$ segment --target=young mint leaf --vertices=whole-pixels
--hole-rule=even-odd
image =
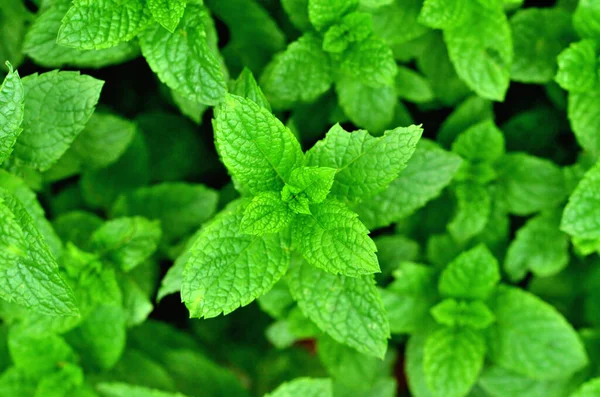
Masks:
[[[328,131],[325,139],[317,143],[306,155],[308,164],[338,169],[331,191],[332,195],[352,200],[356,200],[368,198],[384,190],[398,175],[404,169],[415,150],[423,130],[419,126],[401,127],[385,132],[383,136],[376,138],[369,135],[367,131],[361,130],[350,133],[345,130],[338,123]]]
[[[554,80],[564,89],[571,92],[584,92],[592,90],[596,87],[598,78],[597,75],[597,66],[596,45],[593,40],[584,40],[572,44],[559,55],[557,59],[559,69]]]
[[[70,145],[84,128],[92,114],[99,98],[101,89],[104,83],[89,76],[81,75],[77,72],[64,72],[52,71],[40,75],[36,74],[27,76],[22,80],[25,91],[25,110],[23,124],[23,130],[14,148],[14,155],[26,164],[44,171],[48,169],[66,152]]]
[[[397,66],[390,48],[383,40],[375,36],[371,36],[362,42],[354,43],[348,50],[343,53],[341,62],[339,66],[340,72],[346,77],[354,79],[370,87],[378,87],[384,85],[393,86],[395,76],[397,72]]]
[[[438,131],[437,138],[438,142],[445,147],[449,148],[459,135],[470,128],[486,120],[493,120],[494,115],[491,101],[482,98],[478,96],[471,96],[466,99],[460,104],[456,108],[444,122]]]
[[[462,23],[444,31],[444,38],[448,48],[449,56],[456,68],[456,72],[465,83],[481,97],[502,102],[508,89],[513,53],[511,31],[505,14],[499,1],[495,0],[486,5],[476,2],[470,2],[471,13],[467,23]]]
[[[253,101],[270,112],[271,112],[271,107],[269,103],[255,79],[252,73],[248,68],[244,68],[236,80],[230,83],[230,93]]]
[[[396,94],[401,98],[414,103],[425,103],[433,101],[435,97],[433,90],[429,81],[423,76],[410,68],[399,66],[398,69],[395,80],[395,84]]]
[[[184,13],[187,4],[186,0],[148,0],[147,5],[154,19],[161,24],[164,28],[173,33],[177,27]]]
[[[440,324],[452,327],[465,327],[477,330],[486,329],[494,320],[494,315],[486,305],[480,301],[466,301],[450,299],[445,299],[431,309],[431,313],[434,319]]]
[[[75,0],[67,13],[63,18],[61,27],[58,33],[57,43],[64,46],[85,50],[109,48],[122,42],[132,40],[150,21],[149,13],[145,9],[144,4],[137,0]]]
[[[537,379],[551,379],[568,375],[580,370],[589,362],[582,343],[574,329],[555,308],[528,292],[512,287],[501,286],[491,298],[489,304],[496,317],[496,321],[489,330],[489,357],[492,362],[505,368],[529,377]]]
[[[132,385],[124,383],[115,382],[111,383],[100,383],[97,385],[97,389],[102,397],[187,397],[180,393],[167,392],[156,389],[149,388],[136,385]]]
[[[466,328],[454,328],[444,327],[434,332],[427,337],[424,348],[423,364],[426,381],[428,386],[434,395],[443,395],[449,397],[465,397],[476,381],[483,367],[486,348],[484,336],[479,332]]]
[[[484,299],[493,291],[500,279],[498,264],[495,258],[487,248],[483,245],[479,245],[471,249],[462,253],[446,267],[440,275],[439,284],[439,290],[442,296],[464,299]]]
[[[38,379],[43,376],[51,373],[56,370],[60,363],[74,362],[76,358],[75,354],[72,349],[61,336],[49,334],[39,337],[20,332],[15,327],[9,332],[8,343],[8,347],[13,364],[19,369],[28,375]]]
[[[510,245],[504,263],[504,269],[512,281],[519,281],[526,275],[527,271],[532,271],[536,276],[547,277],[556,274],[566,267],[569,261],[569,253],[568,249],[569,243],[567,235],[559,230],[561,215],[558,211],[550,211],[539,215],[527,221],[527,223],[517,231],[515,238]]]
[[[328,200],[322,203],[310,205],[311,215],[301,215],[296,217],[292,231],[294,243],[296,247],[308,263],[333,274],[341,274],[352,277],[356,277],[380,271],[376,255],[376,248],[375,244],[368,235],[369,231],[359,220],[357,214],[353,212],[342,202],[335,200]]]
[[[472,10],[472,6],[468,0],[425,0],[419,18],[419,22],[432,28],[439,29],[446,29],[451,28],[466,22],[469,17]]]
[[[290,175],[288,183],[282,191],[282,196],[285,202],[289,196],[298,195],[302,195],[307,197],[310,203],[319,203],[324,201],[327,197],[332,187],[337,170],[336,168],[324,167],[300,167],[293,170]]]
[[[452,145],[452,151],[460,155],[467,160],[474,162],[486,162],[493,163],[503,156],[505,151],[505,145],[503,133],[498,128],[493,121],[488,119],[469,127],[466,131],[459,135]]]
[[[264,192],[255,196],[245,210],[240,226],[240,230],[242,233],[259,236],[266,234],[276,233],[288,226],[294,217],[294,213],[282,199],[280,194],[276,192]]]
[[[463,243],[480,234],[483,230],[488,222],[491,211],[491,198],[487,187],[474,183],[460,183],[455,187],[454,192],[457,202],[456,212],[452,220],[448,223],[447,228],[451,236],[459,243]]]
[[[600,378],[595,378],[586,382],[574,393],[569,396],[571,397],[592,397],[597,396],[600,392]]]
[[[166,85],[192,101],[208,105],[215,105],[222,100],[226,92],[225,78],[217,55],[212,51],[207,40],[207,29],[206,25],[210,23],[210,17],[205,7],[193,4],[187,6],[176,33],[172,33],[157,24],[151,26],[140,34],[140,43],[143,55],[152,69]]]
[[[373,229],[386,226],[411,214],[439,195],[444,188],[449,184],[459,167],[462,161],[460,157],[442,149],[432,142],[428,141],[421,141],[406,167],[387,189],[354,207],[361,219],[369,229]]]
[[[245,202],[238,201],[233,203],[204,229],[199,235],[189,253],[185,270],[183,275],[182,298],[189,310],[192,317],[207,318],[215,317],[222,313],[226,315],[241,306],[245,306],[261,295],[267,292],[285,273],[289,265],[289,251],[283,237],[278,234],[259,236],[244,234],[240,231],[240,225],[244,216]]]
[[[372,31],[372,19],[370,14],[359,12],[353,12],[343,17],[340,24],[335,25],[328,29],[324,36],[323,49],[328,52],[337,53],[343,52],[351,43],[360,42],[368,38]]]
[[[359,0],[308,0],[308,13],[310,21],[317,30],[323,30],[333,24],[341,20],[344,15],[349,13],[355,9],[359,4]]]
[[[9,72],[0,86],[0,164],[2,164],[11,154],[16,141],[22,130],[20,127],[24,116],[24,89],[20,78],[18,72],[13,69],[11,65],[8,63]]]
[[[119,283],[120,287],[123,292],[123,306],[127,327],[131,327],[139,325],[145,321],[152,311],[154,307],[147,294],[142,289],[135,279],[130,275],[122,275],[119,279]]]
[[[324,332],[340,343],[351,347],[362,353],[372,356],[383,358],[387,349],[387,340],[390,336],[389,325],[381,299],[372,276],[356,277],[336,276],[321,270],[299,259],[293,264],[287,279],[291,293],[304,314],[309,318]],[[328,294],[321,294],[326,289]],[[331,311],[332,306],[337,309]]]
[[[0,207],[7,220],[6,224],[1,230],[3,243],[9,242],[9,252],[2,252],[2,262],[0,268],[0,298],[8,301],[17,303],[42,314],[58,316],[70,316],[79,314],[71,289],[61,277],[58,272],[58,266],[45,241],[28,212],[17,198],[7,193],[4,189],[0,189]],[[17,231],[17,227],[22,231],[7,237],[8,232],[12,233]],[[7,264],[4,259],[11,259]],[[18,245],[14,246],[16,240]]]
[[[313,34],[305,34],[296,41],[288,45],[286,50],[274,56],[263,72],[260,78],[260,85],[272,106],[276,109],[287,109],[300,102],[311,102],[315,100],[329,89],[333,81],[331,62],[328,54],[322,50],[321,40]]]
[[[124,271],[128,272],[149,258],[156,250],[162,234],[159,221],[150,221],[141,217],[122,217],[107,222],[93,233],[91,240],[92,247],[100,255],[112,261]]]
[[[223,103],[217,108],[214,123],[216,145],[223,161],[240,189],[254,194],[267,191],[281,191],[292,170],[300,165],[303,161],[303,154],[299,144],[292,132],[267,110],[261,107],[251,100],[228,94]]]
[[[330,379],[306,378],[298,378],[283,384],[270,393],[268,393],[263,397],[293,397],[297,396],[314,397],[333,397],[333,387]]]
[[[597,3],[592,0],[582,0],[577,3],[577,7],[573,15],[573,25],[580,37],[587,38],[596,39],[600,33],[600,25],[597,20],[600,16],[600,8]]]
[[[509,213],[520,215],[526,215],[554,207],[565,199],[567,194],[565,186],[564,176],[560,168],[551,161],[521,153],[513,153],[505,156],[501,159],[498,169],[499,176],[498,183],[499,195],[505,202]]]
[[[597,191],[597,187],[600,182],[600,162],[587,172],[570,197],[563,214],[560,227],[562,231],[579,238],[592,239],[600,238],[600,196]]]

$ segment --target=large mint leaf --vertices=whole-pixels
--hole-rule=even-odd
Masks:
[[[192,317],[209,318],[224,314],[228,314],[240,307],[248,304],[268,291],[285,273],[289,265],[289,252],[283,236],[276,234],[261,236],[244,234],[239,230],[244,213],[245,202],[236,202],[223,212],[200,233],[188,253],[187,264],[183,275],[182,298],[189,310]]]
[[[389,324],[382,301],[372,276],[368,276],[353,278],[342,276],[336,276],[321,270],[301,260],[294,262],[287,280],[290,287],[290,292],[305,315],[311,319],[319,328],[341,344],[347,345],[365,354],[383,358],[387,349],[387,340],[390,336]],[[326,294],[321,293],[326,290]]]
[[[210,16],[205,8],[197,5],[190,4],[186,9],[177,32],[171,33],[158,24],[151,26],[140,35],[140,42],[143,54],[151,68],[166,85],[191,101],[209,105],[215,105],[221,101],[226,92],[226,83],[219,59],[213,52],[207,41],[207,30],[206,26],[210,20]]]
[[[98,101],[103,82],[77,72],[64,72],[52,71],[40,75],[36,74],[23,78],[23,85],[25,89],[25,111],[23,125],[23,130],[15,146],[14,155],[28,165],[45,171],[61,157],[84,128],[92,114]]]
[[[570,197],[566,207],[565,208],[560,226],[562,230],[571,235],[579,238],[594,239],[600,238],[600,191],[597,190],[600,183],[600,162],[587,172]]]
[[[361,130],[350,133],[345,130],[337,123],[327,134],[325,139],[317,143],[312,149],[307,152],[307,164],[338,169],[330,194],[351,200],[366,199],[384,190],[398,175],[402,171],[413,154],[423,130],[419,126],[401,127],[388,131],[381,137],[376,138],[369,135],[367,131]]]
[[[217,148],[224,163],[240,189],[254,194],[266,191],[280,191],[283,187],[292,170],[300,165],[303,160],[303,154],[299,144],[292,132],[267,110],[248,99],[229,94],[217,109],[214,123],[215,137]]]
[[[589,362],[583,345],[574,329],[555,308],[530,293],[517,288],[502,286],[497,291],[490,299],[490,307],[496,316],[496,322],[489,328],[489,351],[488,356],[492,362],[512,371],[537,379],[551,379],[568,375],[580,370]]]
[[[333,200],[327,200],[323,203],[310,205],[311,215],[297,215],[292,230],[295,245],[304,258],[311,264],[333,274],[342,274],[353,277],[379,272],[378,260],[375,254],[376,250],[375,242],[368,236],[369,231],[359,220],[357,214],[353,212],[342,202]]]
[[[371,87],[378,87],[384,85],[393,86],[397,70],[397,66],[390,48],[383,40],[375,36],[371,36],[367,39],[353,45],[343,53],[339,67],[339,71],[344,74],[346,78],[351,78]]]
[[[9,72],[0,87],[0,165],[4,162],[12,152],[15,143],[22,130],[20,127],[24,116],[24,88],[18,73],[8,64],[9,68]]]
[[[182,18],[187,4],[185,0],[148,0],[147,5],[154,19],[162,25],[166,29],[173,33]]]

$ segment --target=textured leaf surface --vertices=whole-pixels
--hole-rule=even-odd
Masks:
[[[342,274],[353,277],[379,272],[379,264],[375,254],[376,248],[374,241],[368,236],[369,231],[360,221],[357,215],[341,202],[332,200],[328,200],[320,204],[310,205],[311,215],[297,215],[292,231],[294,242],[298,250],[309,263],[333,274]]]
[[[459,135],[452,145],[452,151],[460,155],[467,160],[474,162],[486,162],[493,163],[505,154],[505,145],[503,133],[496,126],[492,120],[485,120],[470,127],[465,131]]]
[[[230,93],[234,95],[249,99],[253,101],[267,110],[271,112],[271,107],[261,88],[259,86],[252,73],[248,68],[244,68],[236,80],[230,84]]]
[[[27,164],[41,170],[46,170],[62,156],[83,129],[94,111],[99,98],[103,82],[77,72],[64,72],[52,71],[40,75],[36,74],[28,76],[22,80],[25,91],[25,112],[23,124],[23,130],[15,146],[14,155]]]
[[[508,394],[515,397],[561,397],[568,395],[573,388],[571,384],[574,381],[569,377],[562,377],[554,379],[543,380],[533,379],[510,371],[498,366],[491,366],[482,372],[479,382],[481,388],[491,396],[496,397],[503,397]]]
[[[466,22],[470,15],[472,9],[470,1],[464,0],[425,0],[419,18],[419,22],[430,27],[440,29],[445,29],[453,27]]]
[[[441,126],[437,136],[437,141],[445,147],[449,148],[454,140],[461,134],[470,128],[488,119],[493,120],[494,115],[491,101],[483,99],[478,96],[471,96],[466,99],[456,107],[454,111],[448,117]]]
[[[140,36],[140,42],[143,54],[151,68],[166,85],[192,101],[209,105],[215,105],[221,101],[226,92],[225,78],[218,58],[212,51],[207,42],[206,26],[209,22],[210,17],[204,7],[190,4],[186,9],[177,31],[172,33],[157,24],[146,29]]]
[[[334,168],[337,170],[331,194],[352,200],[368,198],[385,189],[398,175],[402,171],[413,154],[423,130],[417,126],[401,127],[385,132],[384,136],[376,138],[361,130],[350,133],[345,130],[337,123],[327,134],[325,139],[317,143],[312,149],[307,152],[307,160],[308,164]]]
[[[18,73],[10,67],[8,73],[0,87],[0,165],[4,162],[12,152],[14,144],[21,132],[21,123],[23,122],[24,106],[24,88]]]
[[[193,317],[210,318],[222,314],[228,314],[241,306],[245,306],[268,291],[285,273],[289,265],[289,250],[282,236],[275,234],[260,236],[242,234],[239,229],[243,214],[243,204],[238,202],[221,214],[200,233],[190,251],[183,277],[182,298]]]
[[[573,24],[578,34],[583,38],[591,38],[595,39],[600,33],[600,24],[599,20],[600,14],[600,7],[597,2],[590,0],[581,0],[578,4],[574,14],[573,15]]]
[[[155,20],[159,22],[163,27],[173,33],[182,18],[187,4],[185,0],[149,0],[147,3],[148,8]]]
[[[217,108],[214,124],[215,136],[217,148],[223,161],[231,175],[242,190],[247,190],[254,194],[266,191],[281,191],[291,171],[303,162],[303,154],[299,144],[292,132],[267,110],[261,107],[251,100],[236,96],[228,95],[222,105]]]
[[[569,199],[568,203],[564,211],[561,223],[560,229],[571,235],[581,238],[600,238],[600,163],[587,172]]]
[[[285,202],[281,201],[281,195],[276,192],[264,192],[254,197],[248,206],[247,206],[240,224],[240,232],[254,235],[259,235],[277,233],[288,225],[293,219],[294,213]]]
[[[333,397],[333,387],[330,379],[324,379],[298,378],[296,379],[281,385],[272,392],[265,395],[265,397],[293,397],[297,396],[316,397]]]
[[[378,39],[375,35],[366,40],[352,45],[343,55],[342,61],[339,66],[340,70],[346,77],[358,80],[368,86],[376,87],[384,85],[393,86],[396,73],[397,73],[397,66],[391,50],[382,39]]]
[[[595,154],[600,153],[600,104],[598,100],[600,93],[599,88],[594,90],[583,92],[570,92],[568,99],[568,117],[570,121],[571,127],[580,146],[584,149]]]
[[[440,194],[443,189],[449,184],[461,163],[461,158],[440,148],[428,140],[417,146],[413,156],[408,162],[406,167],[387,189],[355,207],[361,219],[369,229],[386,226],[393,222],[409,215]]]
[[[359,5],[359,0],[308,0],[308,13],[310,21],[317,30],[321,30],[338,21],[346,14],[350,12]]]
[[[428,336],[424,348],[423,362],[426,381],[434,395],[443,395],[449,397],[464,397],[475,383],[483,366],[486,347],[484,336],[476,331],[465,328],[443,328]]]
[[[452,327],[466,327],[478,330],[487,328],[495,319],[493,314],[487,306],[482,301],[468,301],[449,299],[445,299],[431,309],[431,313],[434,319],[440,324]]]
[[[586,92],[594,89],[597,83],[598,79],[596,72],[597,67],[596,48],[596,43],[592,40],[584,40],[572,44],[558,56],[557,60],[559,69],[555,79],[558,84],[565,90],[575,92]]]
[[[303,195],[312,203],[320,203],[326,199],[332,187],[337,170],[329,167],[300,167],[293,170],[290,175],[289,182],[282,192],[282,197],[287,194],[296,195]]]
[[[447,226],[449,232],[456,241],[460,243],[465,242],[481,233],[488,222],[491,211],[491,198],[487,188],[478,184],[472,183],[461,183],[455,187],[454,191],[457,201],[457,207],[455,215],[451,221]]]
[[[67,344],[63,338],[57,335],[45,335],[45,337],[36,337],[14,329],[9,333],[8,342],[8,348],[14,365],[29,376],[38,377],[52,373],[61,363],[73,362],[75,359],[75,355],[71,347]]]
[[[588,361],[585,350],[576,332],[556,309],[528,292],[512,287],[500,287],[491,299],[490,306],[496,316],[497,320],[489,330],[489,357],[491,361],[509,370],[537,379],[549,379],[566,376],[575,372],[584,367]]]
[[[387,340],[390,336],[389,324],[381,298],[372,277],[368,276],[354,278],[342,276],[336,276],[318,269],[303,261],[297,261],[291,269],[288,279],[291,294],[298,303],[304,314],[308,317],[322,330],[338,342],[351,347],[365,354],[383,358],[387,349]],[[327,290],[327,295],[321,292]]]

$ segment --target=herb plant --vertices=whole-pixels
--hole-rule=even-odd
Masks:
[[[600,76],[600,6],[592,0],[2,0],[0,8],[0,397],[198,397],[202,396],[337,397],[600,397]]]

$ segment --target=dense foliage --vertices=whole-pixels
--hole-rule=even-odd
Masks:
[[[319,397],[600,397],[600,2],[595,0],[524,1],[503,0],[1,0],[0,5],[0,58],[3,64],[0,91],[0,397],[205,397],[222,396]]]

